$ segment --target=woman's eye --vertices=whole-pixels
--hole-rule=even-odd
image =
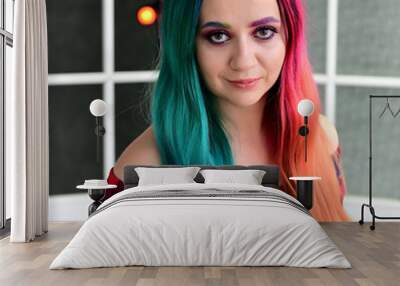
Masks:
[[[223,32],[217,32],[209,35],[208,38],[211,43],[220,44],[221,44],[228,40],[229,38],[227,34]]]
[[[260,27],[262,28],[258,28],[255,33],[260,39],[269,39],[273,37],[273,36],[276,32],[276,30],[272,28],[268,27]]]

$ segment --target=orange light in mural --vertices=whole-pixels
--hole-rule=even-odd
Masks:
[[[139,9],[137,13],[137,18],[139,23],[144,26],[148,26],[154,24],[157,19],[157,13],[153,7],[149,6],[144,6]]]

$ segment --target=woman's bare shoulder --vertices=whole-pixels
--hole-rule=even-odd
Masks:
[[[328,137],[329,138],[332,145],[330,152],[332,154],[335,152],[339,144],[339,139],[337,131],[335,127],[327,117],[321,114],[320,113],[319,120],[320,124],[322,128],[325,132]]]
[[[114,173],[118,178],[123,179],[123,170],[126,165],[160,165],[160,158],[158,149],[152,127],[149,127],[139,136],[128,145],[128,146],[123,152],[115,164],[114,169]]]

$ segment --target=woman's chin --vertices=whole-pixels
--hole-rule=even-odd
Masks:
[[[228,100],[230,103],[236,106],[245,108],[253,106],[260,102],[264,95],[264,94],[260,96],[255,94],[253,96],[251,95],[246,94],[236,95],[231,94],[230,98]]]

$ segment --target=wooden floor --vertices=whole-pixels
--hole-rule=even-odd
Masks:
[[[50,223],[49,233],[31,243],[23,244],[10,244],[8,237],[0,241],[0,286],[35,285],[54,285],[59,286],[66,285],[70,286],[81,285],[165,285],[169,286],[188,285],[225,285],[229,286],[240,285],[344,285],[348,286],[355,285],[400,285],[400,223],[392,222],[378,222],[375,232],[369,230],[369,224],[361,226],[357,223],[327,223],[322,225],[331,238],[335,242],[352,264],[353,268],[348,270],[334,269],[315,269],[280,267],[134,267],[104,268],[80,270],[48,270],[49,264],[79,229],[81,223]]]

